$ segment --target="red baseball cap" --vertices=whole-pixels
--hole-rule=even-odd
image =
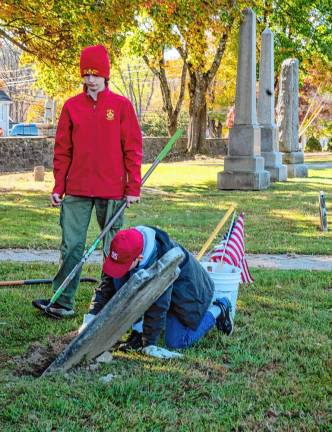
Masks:
[[[119,278],[125,275],[128,271],[134,260],[142,253],[144,244],[143,236],[141,232],[134,228],[119,231],[114,237],[111,243],[109,256],[106,259],[103,266],[103,272],[112,277]]]
[[[109,80],[110,70],[110,63],[108,54],[106,48],[102,45],[96,45],[94,46],[90,46],[83,49],[80,56],[80,72],[82,77],[85,75],[94,75],[103,77]]]

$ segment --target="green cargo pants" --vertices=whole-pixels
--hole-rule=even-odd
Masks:
[[[58,289],[66,277],[81,259],[84,253],[87,234],[93,208],[95,206],[98,224],[102,230],[124,201],[122,200],[111,200],[96,198],[81,197],[66,195],[62,201],[60,215],[60,223],[62,230],[62,240],[60,250],[61,256],[59,269],[53,280],[52,288],[54,292]],[[57,301],[61,305],[69,308],[73,308],[75,295],[79,285],[80,275],[80,270],[68,285]],[[108,255],[111,240],[115,234],[121,227],[123,223],[123,213],[115,223],[111,229],[106,235],[103,240],[103,250],[104,258]]]

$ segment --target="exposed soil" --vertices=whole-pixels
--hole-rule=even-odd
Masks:
[[[50,336],[46,346],[38,342],[32,343],[25,354],[13,358],[12,362],[15,366],[15,370],[14,374],[20,376],[28,375],[30,376],[39,377],[44,371],[48,367],[77,335],[77,331],[73,331],[63,336]]]

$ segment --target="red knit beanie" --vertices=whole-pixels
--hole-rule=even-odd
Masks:
[[[110,70],[110,66],[109,57],[106,48],[102,45],[97,45],[84,48],[81,53],[80,60],[80,68],[81,76],[88,75],[94,75],[103,77],[109,79]]]

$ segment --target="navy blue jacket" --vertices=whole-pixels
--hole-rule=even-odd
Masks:
[[[111,298],[114,294],[129,278],[134,273],[143,268],[148,268],[157,260],[161,258],[164,254],[175,246],[180,246],[186,256],[180,266],[181,271],[179,276],[176,280],[150,308],[144,313],[143,330],[143,344],[144,346],[157,344],[161,331],[165,329],[166,318],[167,314],[172,314],[184,325],[195,330],[199,325],[212,300],[214,289],[214,285],[208,274],[191,253],[174,241],[170,239],[167,233],[155,227],[151,227],[156,233],[156,249],[149,260],[144,266],[136,268],[120,279],[114,279],[114,288],[107,287],[111,296],[97,295],[97,291],[94,300],[94,310],[90,310],[90,313],[96,313],[97,308],[100,310],[104,305],[107,297]]]

